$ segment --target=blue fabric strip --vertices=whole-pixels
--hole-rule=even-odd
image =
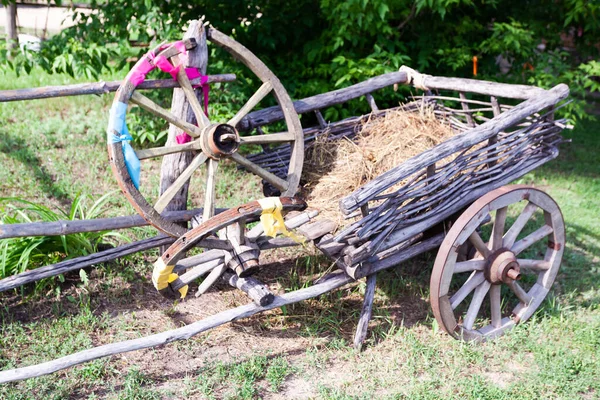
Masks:
[[[120,102],[114,102],[111,108],[109,116],[109,121],[107,131],[107,139],[109,144],[122,143],[122,149],[127,170],[135,187],[139,190],[140,176],[140,162],[134,150],[130,144],[129,141],[133,140],[127,128],[125,120],[127,108],[127,104]],[[119,135],[114,135],[116,131]]]

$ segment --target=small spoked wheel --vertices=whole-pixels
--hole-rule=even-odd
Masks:
[[[515,325],[528,319],[540,305],[548,293],[555,279],[561,262],[565,244],[565,232],[562,214],[556,202],[544,192],[531,187],[517,185],[502,187],[487,194],[471,205],[457,220],[449,231],[440,248],[434,266],[431,279],[431,305],[438,324],[452,336],[466,340],[483,340],[501,335]],[[492,218],[492,226],[482,226],[489,214]],[[474,248],[465,257],[464,247],[470,245]]]
[[[187,293],[188,284],[205,274],[209,274],[197,291],[197,295],[202,294],[228,269],[242,278],[252,275],[258,268],[258,260],[261,250],[288,246],[290,241],[304,241],[285,230],[265,231],[265,225],[276,227],[262,220],[262,215],[274,213],[287,213],[291,211],[303,211],[307,207],[305,202],[298,198],[281,198],[268,198],[247,203],[230,209],[204,222],[180,237],[165,251],[155,264],[152,279],[154,286],[163,296],[174,299],[184,298]],[[300,213],[285,222],[285,226],[293,229],[307,222],[315,213]],[[186,252],[197,246],[212,249],[199,255],[184,259]],[[289,234],[288,242],[272,238],[278,233]],[[246,224],[260,219],[261,223],[247,231]]]
[[[227,121],[212,121],[206,116],[194,90],[186,70],[178,67],[180,55],[185,52],[184,47],[193,47],[193,42],[187,41],[160,46],[142,58],[131,71],[117,92],[112,108],[108,136],[108,150],[112,169],[124,194],[140,215],[161,231],[175,237],[181,237],[188,229],[167,219],[162,214],[166,207],[196,171],[206,165],[206,183],[204,199],[198,206],[203,207],[205,220],[214,215],[215,201],[215,186],[218,162],[225,159],[230,159],[255,174],[274,187],[284,196],[292,196],[297,192],[303,161],[303,134],[299,119],[289,96],[277,77],[250,51],[234,40],[213,28],[208,28],[206,34],[210,42],[220,46],[248,67],[263,83],[232,118]],[[181,144],[147,149],[133,150],[129,144],[121,142],[130,140],[125,123],[125,115],[129,101],[177,126],[188,135]],[[139,184],[128,158],[134,150],[136,162],[181,152],[193,152],[194,156],[191,162],[174,182],[155,199],[148,198],[139,191]],[[158,66],[173,73],[183,90],[197,121],[197,126],[177,117],[137,91],[136,86],[140,81],[140,72],[146,73]],[[264,98],[271,93],[281,108],[287,132],[244,136],[238,130],[240,122]],[[282,179],[250,161],[238,151],[245,146],[288,143],[292,150],[286,179]]]

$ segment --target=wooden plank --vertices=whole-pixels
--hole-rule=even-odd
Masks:
[[[100,81],[100,82],[32,88],[7,90],[0,91],[0,103],[5,102],[29,100],[86,95],[101,95],[116,91],[125,81],[112,81],[106,82]],[[161,79],[159,80],[147,80],[136,87],[136,90],[149,90],[179,88],[180,86],[176,80],[170,79]],[[220,74],[218,75],[209,75],[207,79],[207,84],[216,83],[234,82],[236,78],[235,74]],[[200,84],[200,77],[190,81],[193,85]]]
[[[140,338],[105,345],[85,350],[47,362],[10,370],[0,371],[0,383],[12,382],[49,374],[64,369],[100,358],[132,351],[163,345],[180,340],[188,339],[198,334],[221,325],[254,315],[265,311],[319,296],[352,282],[350,277],[344,274],[339,274],[318,284],[279,296],[275,296],[274,302],[266,306],[258,306],[253,303],[227,310],[180,328]]]
[[[116,259],[128,255],[153,248],[173,243],[176,239],[168,236],[160,235],[155,237],[135,242],[89,255],[72,259],[49,265],[28,271],[0,280],[0,292],[16,288],[25,284],[54,276]]]
[[[368,325],[371,318],[374,297],[376,285],[376,274],[372,274],[367,277],[366,288],[361,313],[354,338],[354,346],[355,350],[359,351],[361,350],[367,335]]]
[[[298,114],[310,112],[345,102],[360,97],[377,90],[400,83],[406,83],[406,74],[403,72],[392,72],[371,78],[363,82],[344,88],[310,97],[294,102],[293,106]],[[237,127],[239,131],[247,131],[259,126],[266,125],[283,119],[283,112],[279,106],[274,106],[250,113],[240,121]]]

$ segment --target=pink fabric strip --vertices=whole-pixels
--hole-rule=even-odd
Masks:
[[[140,84],[145,80],[146,76],[149,72],[155,68],[150,61],[151,57],[149,57],[149,53],[143,57],[132,69],[129,75],[129,80],[134,86],[138,86]]]
[[[177,144],[184,144],[189,142],[193,139],[192,138],[188,133],[184,132],[179,135],[176,136],[176,140]]]
[[[135,86],[141,84],[145,79],[148,73],[157,67],[162,71],[168,73],[176,80],[181,66],[185,64],[187,60],[187,50],[183,41],[177,41],[172,44],[180,53],[180,64],[175,66],[163,56],[156,56],[154,52],[150,51],[133,67],[129,75],[130,82]],[[185,72],[189,80],[200,79],[200,84],[194,85],[194,88],[201,87],[203,92],[203,106],[205,114],[208,116],[209,93],[208,76],[202,75],[197,68],[185,68]],[[177,144],[184,144],[189,142],[193,139],[188,133],[184,132],[176,137]],[[172,45],[166,44],[159,47],[159,52]]]

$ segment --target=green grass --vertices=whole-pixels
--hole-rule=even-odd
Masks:
[[[531,319],[497,340],[481,344],[462,343],[441,332],[429,308],[429,277],[435,254],[431,253],[379,274],[374,311],[365,352],[357,353],[349,347],[360,310],[363,283],[223,327],[183,342],[103,359],[43,377],[0,386],[0,399],[56,398],[97,399],[221,398],[420,399],[454,398],[505,399],[567,399],[600,397],[600,216],[600,161],[600,123],[586,122],[564,135],[574,142],[562,144],[559,158],[520,179],[518,183],[532,184],[548,192],[561,206],[567,226],[567,244],[561,269],[550,295]],[[90,347],[151,334],[193,322],[206,315],[248,301],[231,289],[218,296],[211,294],[203,304],[192,300],[174,305],[157,296],[149,281],[149,272],[157,251],[140,254],[86,270],[90,282],[83,286],[78,277],[67,276],[59,291],[49,290],[29,302],[13,292],[0,294],[0,369],[35,364]],[[78,193],[96,199],[117,188],[106,159],[104,131],[111,95],[0,104],[0,197],[20,196],[57,210],[70,208]],[[313,276],[331,266],[321,255],[309,255],[288,263],[272,263],[260,276],[277,288],[292,290],[305,286]],[[260,184],[235,170],[234,165],[220,165],[217,191],[225,206],[233,206],[257,196]],[[26,77],[3,76],[3,89],[73,82],[65,77],[40,74]],[[134,214],[120,193],[110,195],[104,216]],[[144,178],[144,190],[156,190],[156,165],[150,165]],[[194,180],[192,200],[202,195],[202,175]],[[149,228],[126,232],[133,238],[155,233]],[[274,262],[298,255],[286,250],[276,256]]]

